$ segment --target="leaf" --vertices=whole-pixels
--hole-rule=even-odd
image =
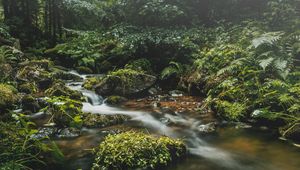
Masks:
[[[274,59],[275,58],[271,57],[270,58],[262,60],[260,60],[259,64],[264,70],[269,66],[271,65]]]

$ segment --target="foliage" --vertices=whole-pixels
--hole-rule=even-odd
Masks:
[[[0,168],[6,168],[10,169],[12,167],[18,169],[29,169],[34,165],[42,165],[43,163],[40,157],[43,151],[50,151],[50,148],[45,145],[47,144],[42,143],[41,139],[38,139],[31,137],[38,132],[34,127],[34,125],[32,122],[28,122],[17,116],[15,117],[21,122],[17,123],[8,123],[0,122],[1,127],[0,130],[0,147],[1,151],[0,158]]]
[[[96,157],[95,162],[93,165],[93,169],[134,169],[138,168],[145,169],[154,169],[169,164],[171,161],[184,155],[186,151],[185,145],[180,140],[176,140],[166,137],[156,137],[142,133],[138,132],[128,131],[120,134],[107,136],[103,142],[95,150]]]
[[[50,104],[43,110],[45,110],[52,115],[49,121],[49,122],[53,122],[59,127],[72,127],[81,128],[82,124],[82,114],[83,114],[81,110],[82,108],[82,103],[78,101],[70,99],[70,98],[60,96],[62,97],[56,97],[50,98],[46,101]]]
[[[141,71],[149,74],[153,73],[152,68],[151,62],[148,59],[142,58],[140,59],[139,59],[131,61],[127,64],[125,66],[126,69],[130,69],[138,71]]]

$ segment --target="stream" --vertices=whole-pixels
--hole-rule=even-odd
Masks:
[[[120,129],[140,129],[150,133],[164,135],[175,138],[180,138],[184,140],[188,148],[188,157],[175,163],[165,169],[170,170],[231,170],[296,170],[300,169],[300,149],[284,141],[279,140],[276,135],[267,130],[262,130],[258,128],[238,128],[235,126],[225,125],[217,128],[216,132],[203,135],[199,129],[208,122],[201,119],[195,114],[191,114],[177,113],[173,114],[148,108],[138,108],[121,106],[117,107],[113,107],[104,103],[105,99],[93,92],[82,88],[83,82],[70,82],[66,84],[72,89],[80,91],[88,98],[88,101],[83,103],[83,112],[87,112],[95,114],[116,115],[126,115],[132,118],[123,124],[106,128],[92,129],[83,129],[80,137],[70,138],[60,138],[54,139],[65,155],[66,159],[66,163],[62,169],[90,169],[93,159],[89,153],[89,149],[96,147],[111,130]],[[79,75],[85,79],[87,75]],[[55,167],[49,167],[50,170]],[[54,169],[60,169],[58,166]]]

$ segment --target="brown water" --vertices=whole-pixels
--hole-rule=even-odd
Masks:
[[[52,169],[90,169],[93,159],[91,154],[91,149],[97,146],[103,139],[108,134],[118,130],[138,129],[157,134],[166,135],[171,137],[184,139],[188,147],[189,155],[184,159],[173,163],[167,170],[256,170],[300,170],[300,149],[285,141],[279,140],[277,136],[269,131],[253,128],[242,129],[238,128],[234,125],[218,127],[216,132],[204,135],[199,131],[199,127],[204,124],[213,121],[210,116],[207,120],[198,114],[192,113],[166,113],[163,109],[147,107],[137,107],[140,103],[131,104],[130,108],[126,107],[120,108],[107,106],[100,101],[102,97],[98,97],[94,93],[81,88],[79,83],[74,89],[84,91],[87,97],[89,97],[91,102],[97,104],[84,103],[83,111],[98,114],[122,114],[130,116],[131,120],[121,125],[100,129],[84,129],[80,137],[65,139],[54,139],[65,155],[66,161],[63,165],[47,168]]]

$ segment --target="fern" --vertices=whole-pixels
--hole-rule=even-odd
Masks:
[[[274,60],[274,58],[270,57],[270,58],[262,60],[260,60],[259,64],[263,69],[264,70],[269,66],[271,65]]]
[[[221,69],[217,72],[217,76],[219,76],[227,72],[230,73],[234,72],[232,71],[234,70],[240,66],[244,64],[244,62],[248,59],[244,58],[240,58],[240,59],[235,60],[230,63],[229,66],[225,67]]]
[[[160,79],[166,79],[173,75],[176,75],[177,76],[183,73],[184,71],[184,66],[182,64],[175,62],[170,62],[169,66],[164,69],[161,73],[160,77],[162,78]]]
[[[259,37],[254,39],[253,41],[252,39],[252,46],[256,48],[260,47],[262,45],[273,45],[280,40],[283,34],[283,32],[270,32],[263,34]]]

